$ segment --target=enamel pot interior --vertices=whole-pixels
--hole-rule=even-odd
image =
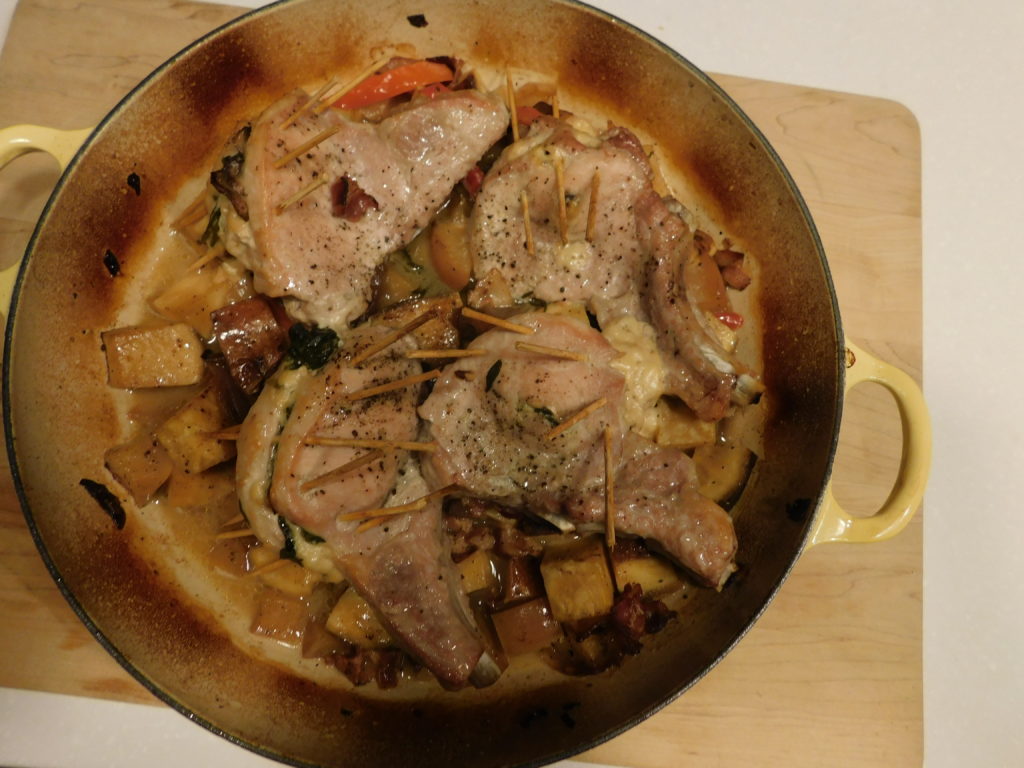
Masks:
[[[263,753],[293,762],[348,766],[536,765],[576,753],[626,729],[667,703],[710,669],[758,617],[801,551],[829,473],[838,431],[842,377],[839,320],[824,255],[806,209],[773,151],[728,98],[693,66],[637,31],[584,6],[547,0],[362,2],[310,0],[273,6],[236,22],[187,49],[140,86],[104,121],[62,180],[30,245],[8,328],[5,407],[12,466],[29,523],[50,569],[80,615],[117,659],[164,700],[204,725]],[[254,661],[215,628],[203,609],[167,582],[161,565],[132,547],[133,521],[119,532],[79,485],[80,478],[104,479],[102,450],[124,439],[108,387],[99,332],[113,326],[125,302],[139,301],[140,287],[134,278],[167,201],[183,178],[211,165],[235,126],[296,86],[342,71],[362,71],[380,44],[410,43],[420,55],[452,54],[477,62],[557,74],[559,87],[655,142],[661,155],[686,175],[709,211],[759,258],[768,414],[765,452],[736,510],[740,570],[721,594],[699,589],[675,621],[618,670],[587,678],[511,675],[490,689],[418,696],[370,697],[301,679],[280,666]],[[112,278],[102,262],[108,249],[120,259],[122,275]],[[125,185],[131,172],[142,179],[139,196]],[[411,14],[425,14],[427,26],[409,24]]]

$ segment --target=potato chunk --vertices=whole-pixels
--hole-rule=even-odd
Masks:
[[[494,564],[486,552],[482,550],[478,550],[457,563],[456,567],[464,592],[468,594],[485,591],[489,593],[495,593],[498,586],[498,580]]]
[[[233,468],[227,466],[200,472],[187,472],[177,467],[168,458],[168,463],[173,467],[168,481],[167,494],[167,502],[173,507],[195,507],[206,506],[222,499],[235,491],[235,478]]]
[[[104,453],[104,462],[113,477],[127,490],[138,505],[144,505],[167,480],[171,473],[173,464],[163,448],[153,434],[143,434],[129,442],[109,449]]]
[[[199,473],[235,456],[235,443],[231,440],[220,440],[210,435],[234,423],[224,386],[215,380],[188,402],[157,429],[156,436],[177,468],[187,473]]]
[[[308,613],[305,605],[298,599],[268,588],[261,596],[256,613],[250,628],[252,633],[273,639],[286,645],[297,646],[302,643],[305,628],[308,621]]]
[[[505,652],[510,656],[515,656],[541,649],[548,646],[561,635],[561,629],[554,617],[547,601],[539,598],[501,611],[492,615],[492,619],[498,638]]]
[[[601,616],[610,612],[615,594],[602,539],[595,537],[590,537],[562,546],[548,548],[541,564],[541,572],[553,616],[560,622],[569,622]]]
[[[197,271],[189,270],[179,279],[150,301],[151,306],[161,315],[171,320],[187,323],[206,339],[214,332],[210,313],[233,302],[253,296],[251,280],[242,266],[233,260],[224,260]]]
[[[628,584],[639,584],[643,591],[643,595],[650,597],[659,597],[681,589],[684,583],[675,568],[668,561],[653,555],[619,558],[613,556],[615,581],[619,591],[623,591]]]
[[[248,550],[249,565],[254,572],[266,567],[266,571],[258,574],[259,578],[268,586],[293,597],[300,598],[309,597],[317,583],[321,580],[320,575],[305,568],[293,561],[285,561],[280,565],[269,567],[271,563],[280,561],[279,550],[265,545],[259,545]]]
[[[380,622],[367,602],[354,590],[350,588],[343,593],[328,618],[326,626],[329,631],[354,645],[364,648],[380,648],[392,645],[392,640],[387,630]]]
[[[205,372],[202,358],[203,346],[192,328],[183,323],[149,327],[130,327],[108,330],[101,334],[106,355],[109,386],[125,389],[182,386],[198,383]]]

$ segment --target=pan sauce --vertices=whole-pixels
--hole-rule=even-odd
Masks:
[[[256,637],[250,631],[253,613],[264,588],[257,577],[225,576],[219,554],[210,545],[222,525],[234,516],[234,501],[230,495],[197,509],[178,509],[159,498],[138,509],[139,547],[194,599],[234,640],[252,654],[287,666],[300,674],[327,685],[346,685],[334,667],[318,659],[302,659],[298,648]],[[660,364],[645,327],[625,319],[605,331],[615,346],[630,353],[617,364],[636,385],[629,388],[634,399],[627,418],[638,431],[654,432],[650,410],[640,404],[655,400],[657,387],[648,384],[645,396],[643,382],[658,381]],[[142,286],[140,299],[149,299],[177,277],[195,256],[172,229],[162,227],[152,248],[151,275],[137,283]],[[152,427],[194,393],[195,389],[182,391],[126,393],[121,400],[126,436]],[[739,357],[756,370],[760,356],[754,290],[732,295],[736,308],[748,320],[739,336]],[[662,167],[658,170],[668,178],[663,183],[693,212],[691,220],[700,228],[715,232],[720,242],[722,233],[702,210],[696,196],[688,193],[687,180]],[[126,301],[127,311],[120,319],[123,325],[149,324],[155,320],[146,301]],[[205,183],[205,173],[184,187],[164,222],[172,223]],[[530,674],[547,674],[536,656],[514,657],[511,669]],[[752,409],[742,436],[733,431],[732,441],[757,449],[757,426],[750,427],[757,409]],[[416,687],[433,684],[422,676],[403,687],[413,695]],[[667,599],[674,608],[686,598],[687,587]],[[493,72],[480,79],[495,86],[501,79]],[[242,278],[239,299],[252,291]],[[746,261],[757,288],[756,264]],[[585,114],[584,105],[564,104]],[[362,690],[372,697],[374,685]]]

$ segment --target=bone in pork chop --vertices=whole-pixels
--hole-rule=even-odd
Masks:
[[[493,662],[486,656],[443,538],[439,501],[419,511],[389,517],[385,524],[360,531],[358,521],[339,520],[339,515],[403,503],[427,494],[427,488],[407,451],[388,450],[378,459],[328,481],[309,485],[311,481],[365,453],[368,449],[307,444],[311,437],[411,441],[417,438],[419,385],[361,399],[347,400],[345,395],[420,372],[419,364],[401,356],[409,349],[404,340],[358,367],[347,363],[351,356],[391,329],[370,327],[353,331],[349,347],[317,373],[299,382],[282,429],[260,425],[258,417],[245,420],[242,433],[278,434],[269,493],[273,510],[290,522],[324,539],[338,568],[376,612],[393,636],[447,687],[458,688],[470,681],[485,683],[493,680]],[[281,415],[256,407],[251,411],[276,421]]]
[[[387,253],[403,247],[437,212],[456,183],[468,173],[487,149],[504,134],[507,124],[507,108],[475,91],[461,90],[415,99],[375,124],[349,121],[330,109],[318,115],[309,109],[288,126],[284,122],[308,97],[293,95],[270,107],[253,126],[247,145],[242,178],[255,248],[240,256],[254,272],[257,289],[268,295],[292,297],[291,312],[299,318],[342,329],[364,312],[371,298],[374,275]],[[274,163],[329,129],[335,132],[278,169]],[[322,184],[282,209],[288,201],[322,180]]]
[[[531,336],[503,330],[491,330],[474,339],[467,348],[485,350],[486,356],[463,359],[446,367],[419,411],[438,447],[425,462],[424,473],[435,486],[455,484],[471,495],[487,498],[512,507],[527,506],[539,514],[558,513],[561,503],[579,489],[601,487],[604,474],[602,433],[606,424],[612,427],[616,453],[625,428],[621,413],[625,377],[607,364],[619,354],[596,330],[567,316],[529,312],[512,320],[536,331]],[[546,437],[555,426],[604,396],[608,404],[553,439]],[[520,341],[584,354],[584,361],[562,359],[544,353],[516,348]]]

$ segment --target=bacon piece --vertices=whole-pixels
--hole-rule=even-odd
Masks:
[[[270,301],[266,297],[259,296],[230,304],[211,313],[213,329],[232,376],[244,393],[252,396],[258,392],[267,376],[272,372],[289,347],[288,332],[279,321]]]

